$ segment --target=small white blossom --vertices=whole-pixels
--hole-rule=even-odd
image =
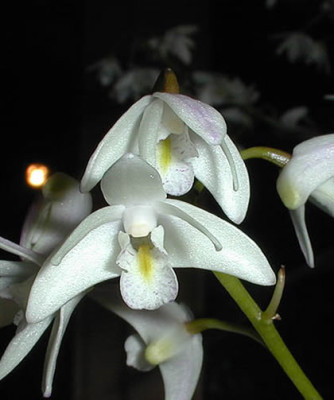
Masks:
[[[134,327],[138,334],[134,334],[128,337],[125,343],[125,348],[127,355],[127,365],[142,371],[149,371],[156,366],[160,368],[165,390],[165,400],[191,400],[197,385],[201,370],[203,357],[202,334],[189,334],[186,328],[186,323],[192,320],[192,315],[188,308],[174,302],[164,305],[157,310],[151,311],[136,311],[129,308],[113,293],[104,289],[93,292],[93,298]]]
[[[305,222],[305,204],[308,199],[333,217],[334,215],[334,134],[329,134],[312,138],[299,144],[294,148],[291,160],[287,164],[282,170],[277,181],[277,190],[285,206],[289,209],[299,242],[308,264],[312,267],[314,266],[314,257],[312,248]]]
[[[112,166],[103,177],[101,184],[102,191],[106,200],[110,205],[94,212],[89,216],[76,228],[59,249],[48,258],[39,272],[31,290],[26,315],[27,321],[36,322],[47,317],[76,295],[100,282],[120,276],[120,287],[123,298],[131,308],[142,309],[155,309],[176,298],[178,291],[178,283],[173,268],[199,268],[225,272],[258,284],[269,285],[275,283],[275,276],[264,255],[255,243],[235,227],[212,214],[179,200],[166,199],[160,175],[152,166],[133,154],[127,154]]]
[[[221,114],[211,106],[184,95],[161,92],[157,92],[142,98],[131,107],[115,124],[101,141],[90,159],[81,182],[82,191],[89,191],[101,180],[103,176],[114,163],[127,152],[138,154],[158,170],[162,178],[165,191],[169,194],[179,196],[188,192],[192,187],[195,176],[209,190],[228,217],[235,223],[239,223],[244,219],[248,206],[250,190],[247,170],[238,150],[226,133],[226,124]]]

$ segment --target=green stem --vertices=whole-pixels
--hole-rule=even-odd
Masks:
[[[244,327],[234,324],[216,319],[210,318],[201,318],[195,319],[190,321],[185,324],[187,331],[192,334],[196,334],[204,331],[209,329],[213,329],[218,330],[244,335],[254,340],[263,345],[263,341],[257,333],[257,332],[252,329],[248,329]]]
[[[213,272],[220,282],[239,306],[263,340],[269,350],[276,359],[298,390],[306,400],[318,400],[323,399],[306,376],[294,358],[282,339],[275,327],[272,319],[264,318],[262,311],[238,278],[223,273]]]
[[[253,147],[240,151],[241,156],[244,160],[254,158],[260,158],[269,161],[274,164],[280,167],[284,167],[290,159],[291,155],[284,151],[278,149],[262,146],[256,146],[258,147]]]

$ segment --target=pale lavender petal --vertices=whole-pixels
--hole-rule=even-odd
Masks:
[[[187,126],[208,143],[213,144],[221,144],[226,134],[226,124],[224,119],[219,112],[209,105],[184,95],[157,92],[152,95],[164,101]]]

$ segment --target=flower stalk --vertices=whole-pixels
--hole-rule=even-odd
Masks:
[[[272,163],[280,167],[284,167],[289,161],[291,157],[290,154],[282,150],[269,147],[261,146],[257,146],[249,148],[240,151],[241,157],[242,155],[243,160],[254,158],[258,158],[263,159]]]
[[[258,333],[269,350],[276,359],[284,371],[293,383],[305,400],[321,400],[322,398],[305,374],[287,347],[277,330],[274,324],[274,319],[267,316],[268,309],[264,313],[260,308],[238,278],[223,273],[213,272],[221,284],[227,291],[242,310]],[[281,282],[279,277],[278,282]]]

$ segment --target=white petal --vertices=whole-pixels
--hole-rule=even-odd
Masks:
[[[20,244],[21,245],[38,253],[48,255],[92,210],[92,201],[90,193],[81,193],[79,189],[79,182],[73,178],[63,173],[54,173],[47,181],[42,190],[43,196],[41,199],[32,205],[25,220],[21,235]]]
[[[217,240],[221,243],[222,247],[221,251],[216,250],[211,239],[207,237],[204,233],[177,216],[160,215],[159,221],[164,228],[165,234],[165,247],[169,256],[169,260],[173,268],[191,267],[223,272],[260,285],[270,285],[274,284],[276,280],[275,275],[261,249],[245,234],[237,228],[216,216],[187,203],[176,200],[166,200],[166,201],[188,214],[200,224],[206,227]]]
[[[27,355],[37,342],[52,321],[53,317],[52,315],[38,323],[32,324],[28,324],[24,319],[21,323],[18,328],[18,332],[11,341],[7,347],[0,361],[0,379],[4,378],[7,374],[11,372]]]
[[[199,378],[201,370],[203,358],[202,337],[198,334],[192,336],[184,345],[181,352],[166,362],[160,364],[159,366],[163,378],[165,390],[165,400],[187,400],[191,399],[196,388]]]
[[[58,265],[52,262],[52,255],[46,262],[38,273],[31,290],[26,313],[26,317],[29,322],[36,322],[41,320],[56,311],[72,298],[87,289],[102,281],[119,276],[120,272],[115,263],[118,254],[120,250],[117,240],[117,235],[120,229],[120,221],[105,223],[88,232],[83,238],[70,249],[66,249],[66,255],[62,257]]]
[[[113,126],[104,137],[94,152],[89,161],[81,182],[81,188],[84,192],[89,191],[95,186],[109,168],[124,154],[130,150],[131,140],[132,142],[145,108],[150,104],[152,97],[150,96],[144,96],[131,107]]]
[[[75,308],[80,301],[84,296],[87,292],[83,292],[72,299],[67,303],[57,312],[56,317],[53,323],[52,330],[50,336],[46,353],[45,360],[42,383],[42,391],[44,397],[50,397],[52,392],[52,387],[53,379],[55,371],[57,359],[64,334],[71,316]]]
[[[334,176],[334,159],[333,155],[334,149],[334,134],[316,137],[303,142],[294,148],[291,160],[287,164],[282,170],[277,181],[277,190],[285,206],[290,209],[295,209],[305,203],[312,192],[318,188],[322,184]]]
[[[199,154],[198,158],[192,158],[190,161],[193,167],[196,178],[209,190],[229,219],[238,224],[242,222],[246,214],[248,207],[250,195],[250,189],[248,173],[244,162],[241,157],[239,152],[229,137],[225,136],[225,142],[228,147],[233,160],[237,177],[238,186],[238,190],[235,190],[233,172],[231,169],[230,163],[225,154],[220,146],[212,146],[207,144],[200,138],[192,134],[191,138]]]
[[[142,121],[141,121],[138,133],[138,144],[139,152],[140,156],[153,166],[157,165],[156,164],[156,155],[155,151],[158,140],[159,132],[160,125],[163,112],[163,102],[158,99],[154,99],[150,105],[146,109],[143,115]]]
[[[300,246],[308,265],[311,267],[314,267],[314,256],[311,243],[307,229],[305,221],[305,206],[301,206],[295,210],[290,210],[290,214],[293,224]]]
[[[145,357],[145,353],[146,345],[140,336],[135,334],[128,337],[125,342],[124,347],[127,354],[127,358],[126,363],[127,365],[135,368],[141,371],[149,371],[155,367],[148,362]]]
[[[221,144],[226,134],[226,124],[224,119],[219,112],[209,105],[184,95],[155,92],[153,96],[161,99],[173,110],[178,117],[198,135],[204,139],[207,143],[214,144]]]
[[[126,304],[131,308],[153,310],[158,308],[163,304],[174,300],[178,291],[178,283],[174,272],[167,264],[168,258],[156,248],[149,249],[149,245],[140,245],[137,253],[130,244],[120,255],[117,261],[119,267],[123,269],[120,281],[120,288],[122,296]]]
[[[319,186],[311,194],[309,200],[331,216],[334,217],[334,179],[332,178],[327,181]]]
[[[159,173],[150,165],[145,161],[132,153],[128,153],[119,160],[104,176],[101,183],[101,188],[104,196],[108,204],[114,205],[118,204],[129,205],[148,204],[158,200],[162,200],[166,198],[166,194],[163,188]]]

